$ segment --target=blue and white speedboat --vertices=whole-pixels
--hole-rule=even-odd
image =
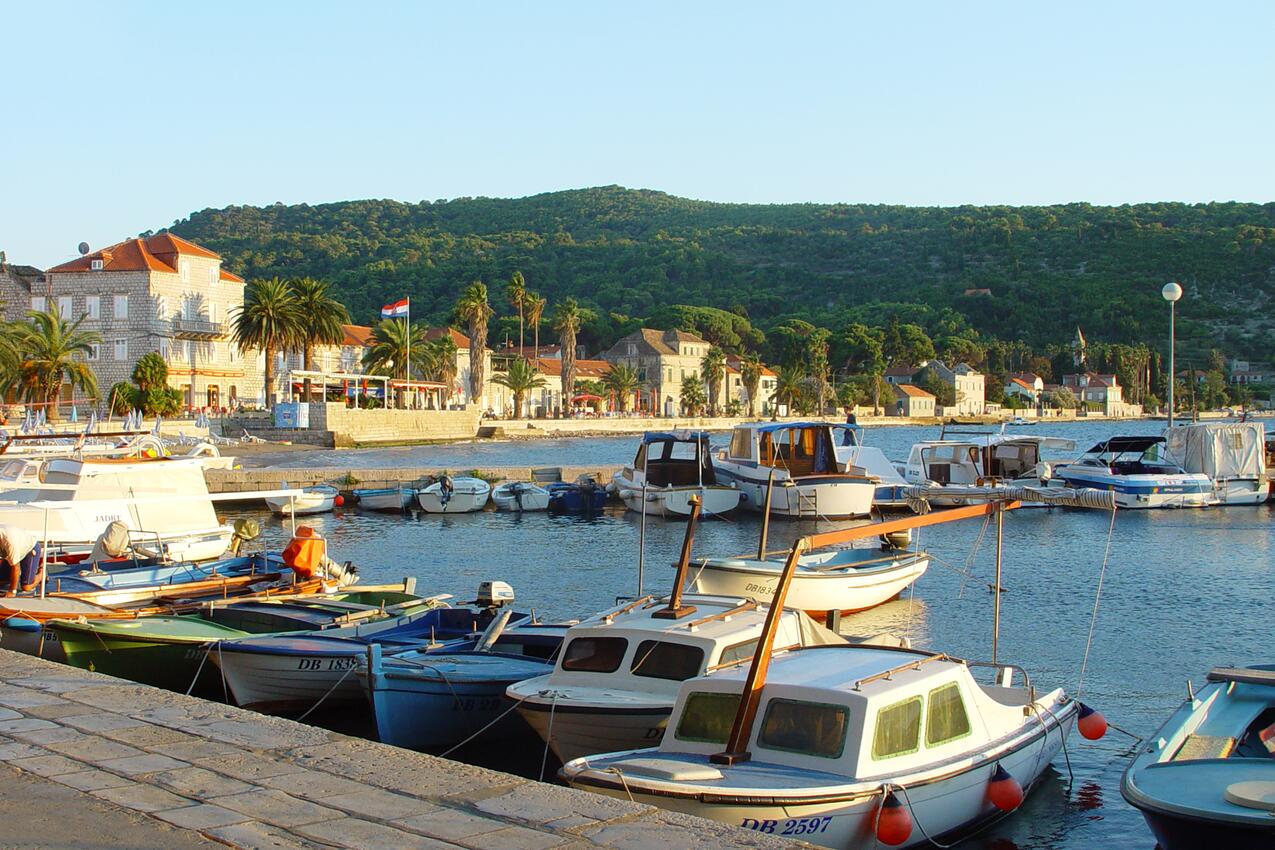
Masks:
[[[485,741],[507,735],[525,727],[504,692],[513,684],[552,672],[567,625],[527,624],[496,635],[486,635],[474,648],[460,651],[413,651],[385,657],[379,645],[372,645],[367,665],[359,668],[373,706],[380,742],[415,749],[439,749],[455,746],[478,734]]]
[[[1192,695],[1171,717],[1134,759],[1123,776],[1121,791],[1127,801],[1141,811],[1162,850],[1268,850],[1275,845],[1275,664],[1250,667],[1215,669],[1208,674],[1208,685]]]
[[[1203,473],[1188,473],[1178,464],[1166,458],[1164,450],[1165,438],[1156,436],[1117,436],[1096,444],[1076,461],[1051,469],[1052,479],[1059,479],[1070,488],[1089,488],[1114,492],[1118,507],[1124,509],[1206,507],[1217,503],[1212,480]]]

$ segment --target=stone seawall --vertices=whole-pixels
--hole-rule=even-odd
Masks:
[[[805,845],[632,802],[538,782],[157,689],[0,649],[0,763],[80,792],[89,804],[103,802],[245,850],[336,848],[351,850],[452,850],[488,848],[591,850],[598,848],[781,848]],[[72,819],[64,799],[36,800],[25,817],[58,822],[59,812]],[[48,835],[47,847],[93,844],[91,834],[61,835],[57,826]]]
[[[347,448],[367,446],[422,443],[471,439],[478,434],[480,413],[474,406],[464,410],[447,410],[351,409],[340,403],[309,404],[309,428],[276,428],[270,418],[258,415],[228,418],[222,422],[222,434],[233,439],[244,433],[270,441],[299,443],[328,448]]]

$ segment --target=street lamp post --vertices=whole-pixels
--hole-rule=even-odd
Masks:
[[[1170,350],[1168,392],[1167,396],[1168,410],[1168,427],[1172,429],[1174,422],[1174,387],[1176,382],[1175,359],[1175,305],[1184,292],[1178,283],[1170,281],[1163,286],[1161,292],[1163,298],[1170,303]]]

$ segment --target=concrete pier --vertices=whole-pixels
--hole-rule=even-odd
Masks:
[[[233,470],[208,469],[204,473],[211,493],[229,493],[279,489],[285,484],[295,487],[323,483],[332,484],[345,491],[361,488],[378,488],[418,485],[444,473],[455,476],[476,474],[490,481],[513,480],[524,481],[531,480],[533,468],[524,466],[472,468],[454,467],[399,467],[362,469],[349,467],[248,468]],[[620,469],[619,465],[603,466],[559,466],[563,481],[572,482],[582,474],[592,475],[603,485],[610,483],[613,473]]]
[[[25,817],[47,824],[42,846],[96,846],[94,830],[135,829],[118,816],[93,819],[93,807],[141,814],[182,832],[159,847],[199,847],[204,838],[244,850],[338,848],[353,850],[455,850],[461,848],[547,850],[677,848],[776,848],[806,846],[730,826],[467,765],[141,685],[0,649],[0,763],[0,804],[10,795],[21,796]],[[39,776],[76,792],[42,798],[19,787]]]

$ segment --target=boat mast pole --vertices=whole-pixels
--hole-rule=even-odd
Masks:
[[[700,515],[702,499],[693,495],[688,501],[691,509],[688,519],[674,584],[667,607],[653,613],[651,617],[659,619],[677,619],[695,612],[695,606],[682,605],[682,593],[689,568],[689,564],[696,527]]]
[[[757,560],[765,560],[767,553],[769,523],[775,470],[771,466],[765,495],[763,513],[763,519],[761,528]]]
[[[998,641],[1000,621],[1003,542],[1003,524],[1004,510],[999,502],[995,504],[996,531],[994,596],[993,629],[991,659],[993,664],[997,662]]]
[[[646,531],[647,493],[649,444],[645,443],[645,437],[642,448],[643,464],[643,475],[641,493],[641,501],[637,587],[636,598],[641,598],[643,594],[644,578],[644,551]]]

